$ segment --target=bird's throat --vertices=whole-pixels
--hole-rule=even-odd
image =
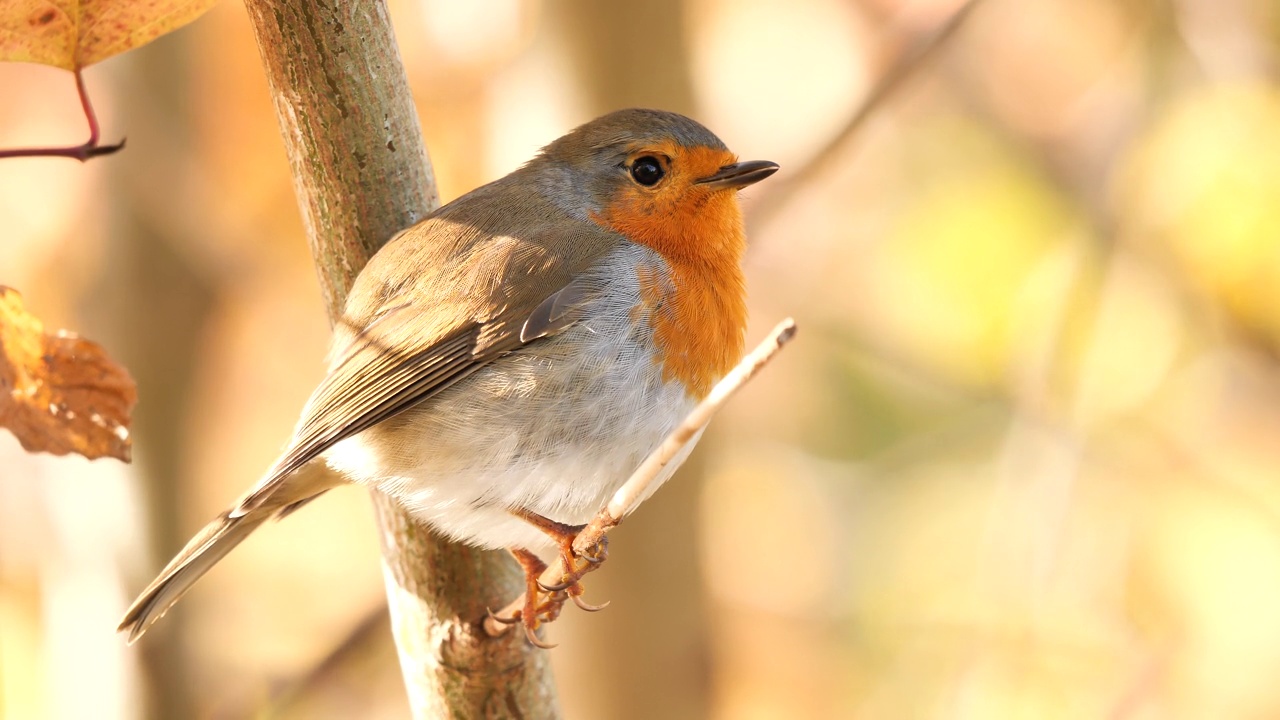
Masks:
[[[746,247],[743,220],[736,193],[729,191],[705,191],[693,189],[685,193],[653,195],[626,193],[592,220],[654,251],[664,260],[663,266],[638,269],[642,304],[649,315],[657,352],[655,359],[662,367],[665,378],[681,382],[692,396],[700,400],[739,359],[743,350],[746,319],[745,284],[740,264]]]

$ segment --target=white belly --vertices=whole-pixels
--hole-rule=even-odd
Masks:
[[[695,402],[680,383],[663,381],[661,367],[652,361],[651,334],[637,324],[633,309],[640,298],[634,277],[635,255],[615,259],[629,267],[600,268],[612,292],[589,309],[588,319],[557,336],[537,342],[490,365],[418,406],[334,446],[325,454],[329,465],[355,482],[375,486],[398,499],[418,518],[454,540],[489,548],[523,547],[546,556],[553,546],[542,532],[510,514],[510,508],[523,508],[565,524],[582,524],[598,511],[652,449],[685,417]],[[678,466],[684,454],[665,469],[662,481]]]

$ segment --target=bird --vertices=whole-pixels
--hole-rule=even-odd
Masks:
[[[202,576],[256,529],[342,484],[356,484],[386,493],[435,533],[478,548],[509,550],[525,573],[526,599],[516,618],[536,646],[538,625],[559,613],[548,592],[580,599],[579,575],[549,589],[537,579],[556,555],[570,562],[575,534],[737,361],[744,349],[747,309],[742,262],[746,240],[738,192],[780,169],[771,161],[741,161],[703,124],[674,112],[634,108],[612,112],[583,124],[547,145],[522,167],[443,206],[388,241],[357,275],[332,338],[327,373],[305,404],[288,445],[258,483],[190,540],[128,609],[119,627],[132,644]],[[692,441],[651,486],[650,493],[675,470],[693,447]],[[583,560],[602,560],[603,548],[594,548]]]

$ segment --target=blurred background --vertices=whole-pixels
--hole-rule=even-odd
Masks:
[[[611,563],[589,579],[587,599],[613,605],[591,617],[571,610],[549,630],[562,704],[569,718],[1271,718],[1280,716],[1280,38],[1280,6],[1271,0],[985,0],[947,33],[957,0],[660,0],[631,4],[580,0],[392,0],[392,11],[444,200],[508,172],[570,127],[619,106],[658,106],[698,117],[744,158],[777,160],[784,170],[744,193],[752,245],[747,262],[754,343],[782,316],[798,318],[800,339],[724,411],[685,470],[614,535]],[[404,718],[408,712],[389,635],[372,513],[363,491],[339,490],[245,542],[134,649],[113,632],[125,605],[187,538],[253,481],[278,451],[323,367],[327,328],[257,50],[241,5],[227,1],[190,27],[86,71],[108,143],[127,135],[126,151],[84,165],[57,158],[0,162],[0,276],[50,328],[69,327],[103,343],[139,380],[134,464],[28,455],[0,432],[0,716],[7,718]],[[0,145],[71,145],[85,136],[70,74],[42,66],[0,64]],[[904,63],[916,71],[857,120],[869,92]]]

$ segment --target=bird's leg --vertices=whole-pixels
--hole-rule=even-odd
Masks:
[[[520,548],[513,548],[508,550],[521,567],[525,574],[526,588],[524,604],[516,617],[509,620],[495,617],[502,622],[512,622],[519,621],[523,625],[527,639],[535,647],[549,649],[555,645],[543,643],[538,637],[536,631],[544,614],[548,623],[558,616],[563,599],[557,602],[549,596],[544,604],[539,578],[548,567],[539,557],[528,551]]]
[[[586,525],[569,525],[555,521],[533,512],[514,508],[511,512],[548,535],[557,546],[566,571],[559,584],[548,586],[539,583],[539,587],[551,594],[551,599],[563,591],[581,609],[593,612],[604,608],[607,604],[597,606],[589,604],[581,599],[583,589],[580,580],[606,559],[608,554],[607,538],[603,538],[582,555],[577,555],[573,549],[574,541]]]

